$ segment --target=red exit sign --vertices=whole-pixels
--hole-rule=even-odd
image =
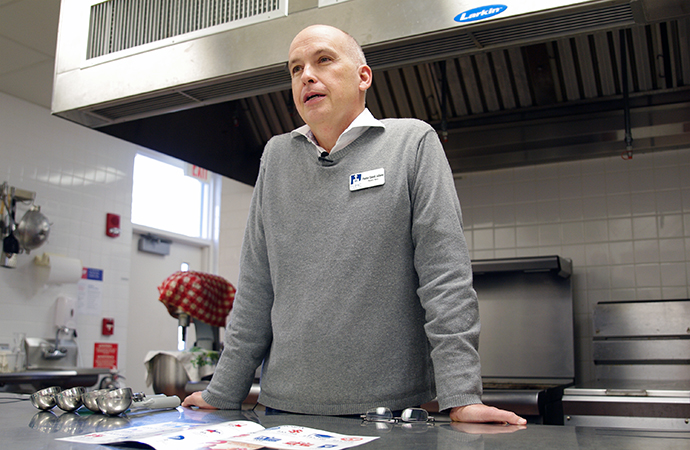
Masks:
[[[206,183],[210,181],[211,174],[208,170],[198,166],[192,164],[186,163],[185,166],[185,175],[192,177]]]

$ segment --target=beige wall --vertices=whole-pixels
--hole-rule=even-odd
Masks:
[[[218,273],[229,281],[236,287],[239,273],[239,257],[251,199],[254,187],[223,177],[222,184],[219,240]]]

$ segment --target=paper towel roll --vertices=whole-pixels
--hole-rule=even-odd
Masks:
[[[82,262],[78,259],[72,258],[61,255],[48,253],[44,253],[43,255],[35,257],[34,262],[36,265],[46,267],[48,273],[46,281],[44,281],[48,284],[76,283],[81,279],[82,273]]]

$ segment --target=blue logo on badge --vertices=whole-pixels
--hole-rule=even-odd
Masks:
[[[507,5],[489,5],[485,6],[476,8],[463,12],[455,17],[454,21],[463,23],[466,22],[471,22],[486,19],[497,15],[503,12],[507,9]]]
[[[361,174],[355,174],[350,176],[350,183],[351,185],[357,182],[360,182],[361,180]]]

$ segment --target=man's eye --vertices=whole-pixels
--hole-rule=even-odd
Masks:
[[[319,62],[327,62],[331,61],[331,58],[326,56],[322,56],[319,60]]]
[[[301,70],[301,66],[294,66],[291,70],[291,72],[293,75],[299,73]]]

